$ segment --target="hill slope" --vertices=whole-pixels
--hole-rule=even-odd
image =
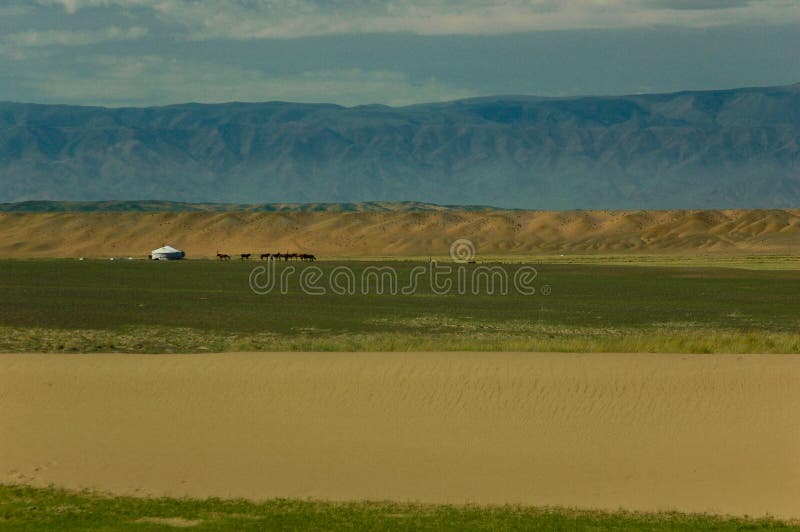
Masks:
[[[145,256],[153,249],[167,243],[184,250],[190,258],[213,257],[218,250],[226,253],[309,252],[325,257],[344,256],[446,256],[453,241],[466,237],[474,242],[479,256],[517,254],[580,253],[609,254],[776,253],[797,255],[800,241],[800,210],[743,211],[573,211],[551,212],[519,211],[362,212],[344,213],[320,212],[259,213],[253,212],[170,212],[148,213],[131,212],[57,213],[0,213],[0,257],[72,257]]]
[[[652,208],[793,207],[800,205],[800,85],[780,87],[633,96],[569,98],[497,97],[396,108],[381,106],[353,107],[283,103],[198,105],[117,109],[0,103],[0,202],[39,199],[76,200],[139,199],[240,203],[412,201],[545,209],[606,208]]]

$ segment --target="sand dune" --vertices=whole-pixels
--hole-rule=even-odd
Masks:
[[[263,498],[385,499],[456,503],[513,503],[649,510],[663,509],[800,518],[800,356],[551,354],[513,353],[260,353],[213,355],[0,355],[0,481],[99,489],[116,493]]]
[[[145,256],[153,249],[167,243],[185,250],[189,257],[213,257],[218,250],[229,253],[294,251],[313,253],[324,256],[409,256],[447,255],[451,242],[459,238],[472,239],[481,255],[559,253],[654,253],[797,253],[800,246],[800,210],[722,210],[718,211],[574,211],[570,212],[514,211],[471,212],[463,211],[424,212],[286,213],[133,213],[0,213],[0,257],[72,257]]]

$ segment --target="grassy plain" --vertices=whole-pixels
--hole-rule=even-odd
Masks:
[[[650,514],[626,512],[607,513],[551,508],[541,509],[511,506],[495,507],[398,504],[386,502],[333,503],[316,501],[274,500],[260,503],[242,500],[110,497],[84,492],[70,492],[56,489],[0,485],[0,524],[4,530],[159,530],[175,528],[190,528],[194,530],[441,530],[659,530],[789,530],[797,527],[777,520],[767,519],[750,520],[677,513]]]
[[[252,268],[263,263],[196,261],[157,263],[148,261],[0,260],[0,352],[153,352],[328,350],[346,351],[465,350],[744,353],[800,353],[800,269],[746,269],[739,261],[726,268],[682,263],[646,265],[646,259],[632,265],[580,263],[557,259],[553,262],[527,262],[539,272],[531,284],[538,293],[524,296],[511,287],[508,295],[487,294],[485,278],[477,293],[439,295],[432,292],[427,274],[412,295],[379,294],[371,287],[364,296],[359,283],[366,267],[392,267],[398,274],[399,289],[408,284],[413,267],[426,267],[425,261],[330,261],[314,263],[324,275],[319,283],[328,291],[325,295],[303,294],[296,279],[309,264],[296,262],[287,293],[254,294],[247,284]],[[328,285],[335,267],[349,267],[358,283],[354,295],[334,295]],[[500,265],[512,280],[522,261]],[[479,265],[465,265],[468,280],[472,270]],[[449,276],[455,287],[458,280],[456,272]],[[278,275],[286,266],[283,262],[275,268]]]

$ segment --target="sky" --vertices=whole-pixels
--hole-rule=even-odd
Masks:
[[[152,106],[186,102],[271,101],[329,102],[349,106],[371,104],[401,105],[500,94],[555,96],[624,94],[791,84],[800,80],[800,0],[507,0],[503,1],[451,0],[230,0],[0,0],[0,101],[116,106]]]

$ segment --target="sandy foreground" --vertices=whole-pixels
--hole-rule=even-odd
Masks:
[[[0,481],[92,489],[124,494],[265,498],[282,497],[352,500],[368,499],[454,503],[514,503],[616,509],[696,511],[800,518],[800,355],[684,355],[484,353],[235,353],[191,355],[0,355]]]

